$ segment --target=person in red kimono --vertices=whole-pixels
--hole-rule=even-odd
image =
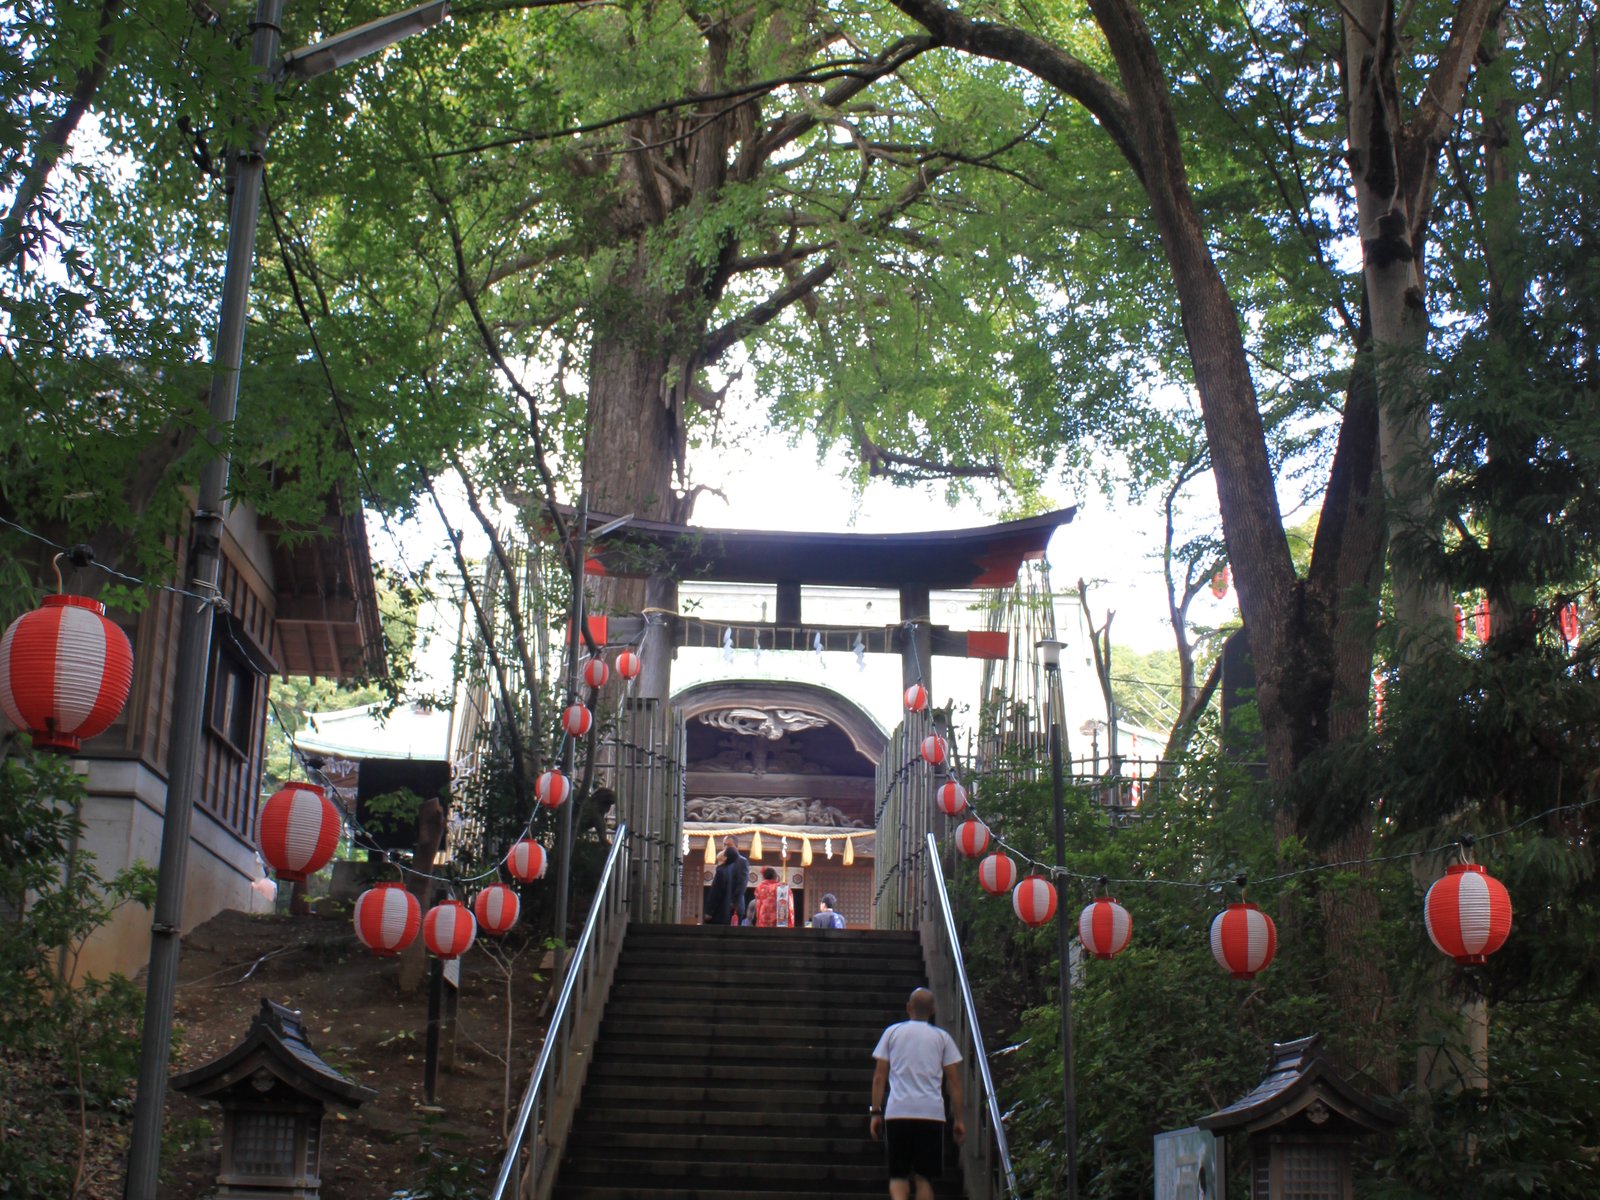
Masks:
[[[763,868],[761,883],[757,885],[755,892],[755,924],[759,927],[794,927],[794,906],[790,888],[779,881],[778,872],[772,867]]]

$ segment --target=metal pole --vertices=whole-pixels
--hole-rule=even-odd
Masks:
[[[588,510],[588,500],[586,492],[581,499],[572,544],[573,556],[570,600],[571,630],[566,667],[565,693],[567,706],[575,703],[577,691],[577,662],[585,625],[584,598],[584,572]],[[573,807],[584,798],[575,796],[561,806],[558,824],[558,857],[557,906],[553,954],[554,978],[560,981],[565,964],[571,881],[571,860],[574,844]],[[572,780],[576,739],[569,734],[564,738],[561,762],[562,773]]]
[[[125,1195],[131,1200],[156,1200],[187,859],[193,808],[200,779],[202,726],[213,617],[210,604],[184,597],[180,623],[166,797],[137,1088]],[[217,451],[203,468],[191,533],[188,590],[205,597],[217,594],[230,462],[224,441],[235,418],[255,232],[260,207],[265,131],[258,130],[237,161],[209,400],[209,437]],[[277,65],[283,0],[258,0],[251,51],[251,66],[264,80]]]
[[[1077,1127],[1073,1059],[1071,1006],[1070,931],[1067,908],[1061,892],[1064,876],[1058,876],[1056,883],[1058,889],[1056,918],[1059,964],[1060,1015],[1060,1039],[1063,1069],[1064,1118],[1067,1174],[1066,1200],[1078,1200]],[[1057,668],[1050,670],[1050,713],[1049,742],[1052,776],[1056,865],[1064,870],[1066,863],[1063,764],[1059,716]]]

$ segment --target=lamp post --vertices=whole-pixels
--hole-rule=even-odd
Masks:
[[[185,597],[179,630],[168,773],[140,1059],[125,1195],[129,1200],[156,1200],[159,1160],[190,828],[201,763],[202,729],[213,620],[209,604]],[[260,128],[238,156],[208,403],[209,438],[217,451],[203,469],[193,518],[188,566],[188,591],[203,596],[217,596],[231,462],[223,440],[235,420],[256,226],[260,211],[266,130]],[[258,0],[252,35],[251,66],[258,79],[273,85],[289,74],[307,80],[440,22],[448,11],[448,0],[433,0],[278,58],[283,0]]]
[[[1067,907],[1060,892],[1064,876],[1058,873],[1056,883],[1058,890],[1056,916],[1059,968],[1060,1014],[1060,1041],[1063,1067],[1064,1131],[1066,1151],[1066,1200],[1077,1200],[1077,1121],[1073,1064],[1071,1004],[1070,928]],[[1063,762],[1059,703],[1062,693],[1059,672],[1062,643],[1052,637],[1036,642],[1039,660],[1046,673],[1049,710],[1049,750],[1051,763],[1056,867],[1065,870],[1065,826]]]

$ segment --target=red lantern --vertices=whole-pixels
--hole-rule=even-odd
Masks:
[[[1462,605],[1454,605],[1454,618],[1455,640],[1458,644],[1464,642],[1467,628],[1467,615]]]
[[[1381,672],[1374,672],[1372,681],[1373,691],[1373,718],[1375,730],[1381,733],[1383,729],[1383,720],[1386,698],[1386,689],[1385,678]]]
[[[1009,857],[1000,853],[994,853],[984,858],[979,865],[978,874],[980,885],[990,895],[1001,895],[1010,891],[1016,880],[1017,872],[1015,865]]]
[[[581,737],[587,734],[592,724],[592,714],[588,708],[580,704],[574,704],[564,709],[562,715],[562,726],[566,733],[573,737]]]
[[[1474,611],[1474,630],[1479,640],[1486,642],[1490,639],[1492,630],[1491,621],[1491,609],[1487,598],[1479,601]]]
[[[1580,625],[1576,602],[1569,602],[1561,608],[1559,615],[1559,626],[1562,636],[1569,646],[1577,642],[1580,632]]]
[[[470,948],[476,936],[476,923],[470,910],[458,901],[448,899],[430,909],[423,921],[423,935],[427,950],[437,957],[448,960],[458,958]]]
[[[1055,886],[1044,876],[1030,875],[1018,883],[1012,894],[1012,903],[1017,916],[1027,925],[1035,927],[1048,923],[1055,915],[1057,907],[1057,896]]]
[[[1215,598],[1222,599],[1227,595],[1230,584],[1230,567],[1225,563],[1216,571],[1211,580],[1210,589]]]
[[[1132,929],[1131,914],[1113,898],[1102,896],[1095,899],[1081,911],[1078,923],[1079,935],[1084,948],[1095,959],[1110,960],[1123,951],[1130,942]]]
[[[921,757],[931,765],[937,765],[945,761],[947,754],[947,744],[944,738],[934,733],[925,737],[921,742],[920,751]]]
[[[949,779],[936,790],[936,801],[941,811],[950,816],[959,815],[967,806],[967,795],[963,786],[956,779]]]
[[[604,687],[609,677],[609,668],[603,659],[599,657],[590,657],[584,664],[582,673],[585,683],[590,687],[596,689]]]
[[[1425,925],[1430,938],[1439,950],[1462,965],[1481,964],[1504,944],[1511,929],[1512,909],[1507,889],[1477,864],[1459,864],[1448,867],[1445,877],[1435,882],[1426,895],[1424,909]]]
[[[508,932],[517,922],[520,912],[520,900],[512,888],[502,883],[494,883],[480,891],[474,901],[473,910],[478,926],[487,934],[498,936]]]
[[[333,857],[342,828],[340,813],[318,785],[291,781],[270,797],[262,807],[259,818],[258,841],[262,857],[282,881],[299,882],[320,869]]]
[[[616,667],[619,674],[623,679],[631,681],[639,675],[642,667],[640,656],[632,650],[624,650],[616,657]]]
[[[543,877],[547,868],[547,855],[543,846],[535,841],[525,838],[514,844],[506,859],[506,867],[515,879],[523,883],[533,882]]]
[[[956,829],[956,842],[959,852],[968,859],[980,857],[987,851],[991,841],[990,830],[978,820],[967,820]]]
[[[904,701],[906,709],[913,712],[920,712],[926,709],[929,699],[928,691],[920,684],[913,684],[905,690]]]
[[[15,725],[29,730],[34,748],[71,752],[78,751],[82,740],[101,734],[120,715],[131,688],[133,651],[124,632],[104,616],[104,606],[91,598],[69,595],[45,596],[42,606],[15,619],[0,639],[0,708]]]
[[[420,904],[410,891],[400,884],[391,882],[379,885],[362,893],[357,900],[353,916],[353,924],[358,940],[378,957],[395,957],[415,940],[421,924]]]
[[[541,804],[552,809],[558,808],[569,797],[571,789],[570,783],[563,773],[558,770],[552,770],[540,774],[536,784],[536,793]]]
[[[1249,980],[1270,965],[1276,950],[1276,933],[1274,921],[1252,903],[1243,902],[1230,905],[1214,919],[1210,932],[1211,947],[1215,960],[1237,980]]]

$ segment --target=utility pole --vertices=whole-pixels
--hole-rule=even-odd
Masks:
[[[199,778],[213,619],[212,602],[183,598],[174,686],[173,735],[168,760],[168,777],[137,1088],[125,1195],[130,1200],[157,1200],[159,1162],[190,833]],[[267,129],[259,129],[237,159],[209,398],[209,438],[216,451],[203,469],[191,529],[187,590],[200,596],[217,598],[231,461],[224,443],[236,414],[256,228],[259,217]],[[253,28],[250,62],[257,86],[275,84],[286,74],[308,79],[345,64],[437,23],[448,13],[448,0],[435,0],[303,48],[279,62],[283,0],[258,0]]]
[[[1063,1114],[1066,1155],[1066,1200],[1078,1200],[1078,1147],[1072,1034],[1070,932],[1067,906],[1061,893],[1066,863],[1062,734],[1060,720],[1060,655],[1063,644],[1052,637],[1036,643],[1041,663],[1046,671],[1049,696],[1049,751],[1051,763],[1056,867],[1060,870],[1054,883],[1057,889],[1056,921],[1059,963],[1058,978],[1060,997],[1060,1042],[1063,1071]]]

